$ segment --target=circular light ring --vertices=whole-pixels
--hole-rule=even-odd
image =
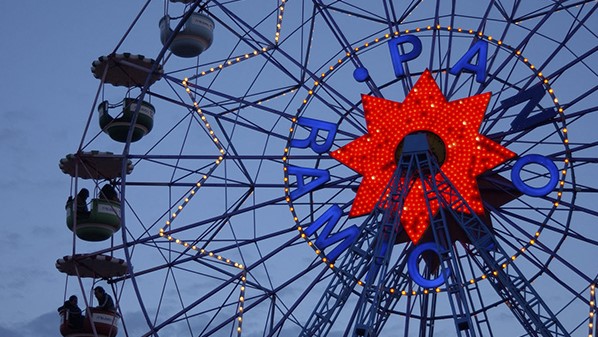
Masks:
[[[537,154],[530,154],[520,158],[513,167],[511,171],[511,181],[518,190],[527,195],[536,197],[545,196],[551,192],[557,184],[559,179],[557,167],[551,160],[544,156]],[[521,171],[524,166],[532,163],[540,165],[548,170],[550,178],[548,183],[541,187],[532,187],[523,182],[520,175]]]
[[[397,31],[392,34],[387,34],[370,42],[367,42],[362,45],[353,47],[352,50],[346,53],[339,63],[344,63],[370,47],[378,45],[378,43],[403,34],[415,34],[431,30],[443,31],[447,31],[465,35],[476,35],[480,38],[494,44],[500,48],[511,52],[517,55],[520,61],[529,66],[531,71],[540,79],[548,93],[553,99],[554,105],[561,117],[560,121],[562,125],[561,131],[564,141],[563,143],[566,149],[566,158],[564,161],[563,172],[569,168],[569,162],[571,153],[569,149],[565,111],[556,98],[556,95],[552,89],[550,81],[539,69],[535,68],[529,60],[523,56],[520,50],[500,40],[494,39],[488,35],[470,30],[460,28],[433,26],[426,28],[406,29],[402,31]],[[332,66],[322,72],[309,91],[312,93],[307,95],[297,110],[297,115],[292,120],[294,127],[297,121],[297,117],[300,116],[310,100],[314,97],[313,93],[320,88],[325,81],[324,79],[328,77],[340,67]],[[289,209],[297,225],[301,228],[299,216],[288,195],[290,190],[287,169],[290,148],[288,143],[283,157],[284,166],[285,188],[286,200],[289,205]],[[540,235],[542,227],[535,234],[533,239],[522,247],[514,254],[513,259],[524,253]],[[484,280],[487,276],[483,275],[473,279],[476,281]],[[291,139],[295,128],[290,128],[289,139]],[[561,192],[556,197],[557,202],[561,200]],[[306,242],[311,243],[308,237],[304,237]],[[312,249],[316,250],[316,254],[318,254],[316,248],[312,245]],[[566,174],[562,173],[563,182]],[[562,180],[560,190],[562,191]],[[355,73],[353,77],[355,80]]]
[[[417,261],[419,257],[426,251],[432,251],[438,255],[439,255],[436,243],[432,242],[428,242],[419,245],[414,248],[410,254],[407,264],[408,266],[408,272],[412,280],[422,287],[429,288],[435,288],[441,285],[445,282],[445,275],[447,278],[450,274],[450,270],[447,270],[442,276],[442,273],[437,277],[433,279],[427,279],[422,276],[418,271]]]

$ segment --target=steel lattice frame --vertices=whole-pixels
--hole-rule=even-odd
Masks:
[[[598,47],[596,1],[375,1],[193,1],[189,4],[147,2],[112,52],[146,52],[165,68],[161,81],[129,91],[101,83],[99,93],[115,101],[127,95],[151,101],[156,107],[154,131],[136,143],[116,144],[93,125],[87,127],[78,150],[105,150],[124,155],[135,163],[133,172],[120,178],[123,227],[111,243],[89,246],[78,242],[76,252],[109,254],[128,259],[130,274],[106,281],[112,285],[122,318],[123,336],[300,336],[319,319],[323,328],[316,336],[354,335],[364,281],[369,258],[336,266],[325,258],[335,246],[318,248],[319,232],[308,236],[304,231],[332,206],[339,206],[341,216],[332,229],[336,234],[354,226],[361,227],[360,242],[373,242],[376,230],[364,225],[384,212],[351,219],[347,215],[362,177],[325,154],[292,145],[293,140],[305,138],[311,130],[297,120],[304,117],[337,125],[332,151],[367,133],[361,93],[401,102],[427,68],[449,101],[487,92],[493,92],[480,132],[521,156],[537,152],[557,164],[560,184],[548,195],[534,198],[515,191],[508,178],[515,160],[497,166],[486,183],[508,196],[506,203],[485,201],[492,223],[491,238],[505,250],[495,259],[508,265],[506,271],[516,270],[517,288],[534,287],[534,293],[519,295],[531,303],[517,303],[521,316],[517,320],[487,272],[475,257],[475,245],[452,244],[453,273],[463,282],[461,295],[454,295],[444,286],[428,290],[409,279],[405,265],[412,243],[397,243],[387,261],[390,289],[376,300],[382,313],[365,326],[380,335],[431,336],[458,332],[465,336],[501,336],[509,325],[509,335],[578,336],[593,320],[595,305],[590,299],[598,265],[592,257],[598,250],[592,227],[598,215],[592,199],[598,189],[592,178],[596,168],[597,142],[590,126],[597,121]],[[191,11],[203,10],[216,22],[214,44],[197,59],[179,59],[161,45],[155,28],[165,6],[172,17],[182,17],[174,31],[179,31]],[[487,68],[483,82],[470,72],[450,73],[460,58],[480,40],[488,45]],[[401,63],[404,74],[397,78],[387,45],[393,38],[412,35],[422,43],[421,54]],[[329,172],[330,180],[303,195],[290,195],[305,184],[287,170],[292,166]],[[540,299],[557,319],[547,330],[531,327],[526,311]],[[460,329],[450,298],[464,295],[470,329]],[[532,185],[546,181],[546,172],[531,168],[522,170],[522,179]],[[370,76],[358,82],[353,76],[355,68],[366,68]],[[358,250],[344,249],[337,261],[347,260]],[[332,306],[335,312],[325,318],[314,316]],[[406,56],[414,46],[401,44],[398,52]],[[538,99],[529,109],[524,106],[531,99]],[[425,270],[421,272],[430,277],[436,272]],[[99,55],[110,46],[99,46]]]

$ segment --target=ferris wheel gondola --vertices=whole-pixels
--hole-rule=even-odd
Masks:
[[[109,175],[120,194],[120,231],[101,243],[85,243],[86,255],[120,257],[127,263],[126,272],[92,274],[112,285],[125,336],[209,336],[255,334],[266,336],[383,336],[400,332],[406,336],[488,336],[506,334],[525,336],[571,336],[595,327],[596,262],[589,257],[598,251],[593,229],[585,224],[596,222],[591,199],[598,189],[591,178],[597,162],[592,154],[598,145],[587,126],[596,122],[596,71],[591,65],[597,51],[593,44],[574,41],[597,41],[593,24],[598,6],[595,1],[523,2],[437,2],[283,1],[164,1],[164,10],[144,8],[140,17],[159,25],[159,38],[137,20],[119,41],[115,52],[94,62],[93,75],[100,80],[100,93],[119,91],[117,103],[125,96],[121,115],[107,117],[109,104],[94,99],[92,113],[100,112],[100,128],[85,128],[78,154],[100,146],[120,146]],[[154,60],[120,52],[128,36],[151,35],[156,51]],[[101,159],[92,165],[64,163],[76,183],[85,176],[98,186],[106,179]],[[127,313],[140,314],[143,328],[127,321]],[[144,102],[152,105],[152,112],[144,113]],[[169,16],[179,9],[182,16]]]

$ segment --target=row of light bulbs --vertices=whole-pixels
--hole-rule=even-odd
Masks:
[[[200,77],[217,72],[225,68],[249,59],[262,54],[273,48],[271,47],[263,47],[259,50],[255,49],[250,52],[232,57],[215,67],[211,67],[208,69],[200,71],[196,75],[188,77],[186,80],[193,80]],[[283,18],[284,10],[286,4],[286,0],[281,0],[281,3],[278,9],[277,21],[274,38],[274,45],[277,45],[279,41],[283,22]]]
[[[243,313],[243,306],[245,297],[246,279],[246,271],[243,265],[209,251],[203,249],[199,249],[195,246],[166,234],[166,230],[171,226],[172,222],[182,211],[215,169],[222,163],[225,150],[216,136],[201,108],[199,107],[199,103],[194,99],[192,90],[189,87],[189,81],[207,74],[213,73],[232,65],[254,57],[269,50],[267,47],[263,47],[261,51],[255,50],[249,53],[231,58],[225,62],[220,64],[216,67],[212,67],[197,74],[197,75],[185,78],[182,82],[183,87],[193,102],[194,108],[212,139],[221,154],[207,174],[203,176],[194,186],[166,222],[164,227],[160,229],[159,234],[161,237],[165,237],[170,241],[199,252],[203,256],[211,257],[243,270],[241,279],[242,283],[240,290],[239,300],[237,310],[237,332],[239,337],[242,331]],[[278,10],[278,17],[274,41],[277,44],[279,40],[286,0],[281,0],[281,4]]]
[[[471,29],[467,30],[460,28],[456,29],[450,26],[443,27],[438,25],[423,28],[407,29],[400,31],[396,31],[392,34],[386,34],[360,46],[353,47],[351,52],[346,52],[345,56],[337,60],[335,64],[329,66],[327,70],[321,73],[320,78],[314,81],[312,88],[307,91],[307,94],[297,112],[298,117],[306,107],[314,93],[322,83],[327,75],[328,76],[335,70],[337,66],[356,56],[358,52],[369,47],[399,35],[425,31],[453,31],[477,36],[490,42],[509,50],[518,57],[520,61],[527,65],[535,75],[542,81],[556,108],[563,124],[562,131],[562,140],[567,152],[566,157],[570,156],[568,133],[565,123],[564,110],[550,85],[549,79],[530,62],[528,58],[522,56],[522,52],[505,43],[501,40],[496,40],[491,36]],[[286,200],[289,205],[289,209],[292,214],[300,235],[314,251],[318,256],[322,256],[321,261],[334,271],[335,267],[305,234],[301,226],[296,212],[291,202],[288,176],[286,165],[284,168],[285,175],[284,179],[285,185]],[[531,246],[536,244],[542,229],[540,229],[533,237],[511,257],[510,261],[505,262],[500,266],[504,269],[513,261],[527,250]],[[425,289],[417,291],[398,290],[390,287],[387,291],[392,294],[410,295],[427,294],[431,292],[440,292],[444,290],[440,288],[430,289]],[[560,189],[557,193],[557,198],[553,205],[557,208],[562,197],[562,189],[565,184],[565,179],[569,162],[569,158],[564,158],[564,166],[561,172],[562,176],[559,182]],[[473,284],[481,280],[488,279],[488,275],[482,275],[475,278],[470,279],[469,283]],[[282,160],[286,164],[288,160],[289,147],[284,147],[284,153]],[[290,132],[289,139],[291,139],[295,128],[291,127],[288,132]],[[363,280],[357,280],[357,285],[363,285]],[[297,117],[291,119],[294,125],[297,121]],[[499,273],[495,270],[492,274],[495,276]]]
[[[246,282],[247,273],[243,264],[231,260],[215,253],[196,246],[167,234],[167,229],[171,227],[172,223],[188,204],[205,182],[223,161],[226,152],[215,133],[199,105],[199,104],[194,98],[192,90],[189,87],[189,78],[185,78],[182,82],[183,87],[193,102],[193,107],[218,150],[220,154],[212,166],[206,174],[201,177],[189,191],[187,195],[165,223],[165,226],[159,230],[159,235],[170,241],[197,252],[202,256],[214,259],[241,270],[241,282],[239,298],[236,311],[237,311],[236,328],[238,336],[241,336],[244,309],[243,308],[245,296]]]

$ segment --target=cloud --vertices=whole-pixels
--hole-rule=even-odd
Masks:
[[[16,330],[0,326],[0,336],[13,337],[26,337]]]
[[[9,337],[36,337],[40,336],[53,337],[61,337],[59,329],[59,317],[56,312],[51,312],[39,316],[30,321],[26,321],[8,326],[9,325],[0,326],[0,336]]]

